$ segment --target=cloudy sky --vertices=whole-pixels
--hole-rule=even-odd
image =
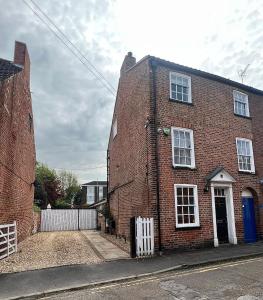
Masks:
[[[250,64],[245,80],[247,84],[263,90],[263,0],[199,0],[169,1],[135,0],[131,1],[125,0],[33,0],[39,6],[81,51],[87,58],[103,75],[116,90],[118,81],[119,71],[124,55],[131,50],[138,60],[149,54],[239,81],[238,71]],[[0,0],[0,57],[12,60],[14,41],[18,40],[27,43],[31,59],[31,85],[34,113],[37,159],[53,168],[71,170],[77,174],[81,183],[91,180],[106,179],[106,152],[115,98],[104,85],[87,69],[25,4],[26,2],[37,10],[30,0]]]

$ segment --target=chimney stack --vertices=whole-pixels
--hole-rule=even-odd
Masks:
[[[137,58],[133,57],[132,52],[128,52],[128,54],[126,55],[121,68],[121,74],[125,73],[125,71],[126,71],[132,67],[136,64],[136,59]]]
[[[18,65],[22,67],[23,67],[24,71],[25,78],[29,85],[30,79],[30,60],[26,44],[21,42],[16,41],[15,43],[14,60],[14,64]]]

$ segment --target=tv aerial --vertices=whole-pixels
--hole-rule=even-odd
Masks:
[[[247,75],[247,73],[246,73],[250,65],[249,63],[245,68],[245,69],[242,70],[242,69],[238,71],[238,74],[243,84],[244,80],[244,79]]]

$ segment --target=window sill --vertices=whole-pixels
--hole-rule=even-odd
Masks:
[[[254,170],[253,172],[251,171],[240,170],[238,171],[241,175],[242,174],[255,175],[256,173]]]
[[[251,120],[253,119],[249,116],[240,115],[236,113],[234,113],[235,116],[247,119]]]
[[[169,99],[170,102],[174,102],[187,105],[192,106],[193,106],[195,105],[191,102],[185,102],[178,100],[170,98]]]
[[[172,168],[175,169],[189,170],[193,170],[193,171],[198,169],[196,167],[192,167],[188,166],[190,167],[186,166],[178,166],[172,165]]]
[[[190,230],[201,229],[201,226],[200,225],[196,225],[196,226],[182,227],[175,227],[175,230]]]

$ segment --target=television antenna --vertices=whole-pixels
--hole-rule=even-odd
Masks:
[[[247,73],[246,73],[250,65],[249,63],[245,68],[243,71],[242,69],[238,71],[238,74],[241,79],[242,83],[243,83],[245,75],[246,77],[247,75]]]

